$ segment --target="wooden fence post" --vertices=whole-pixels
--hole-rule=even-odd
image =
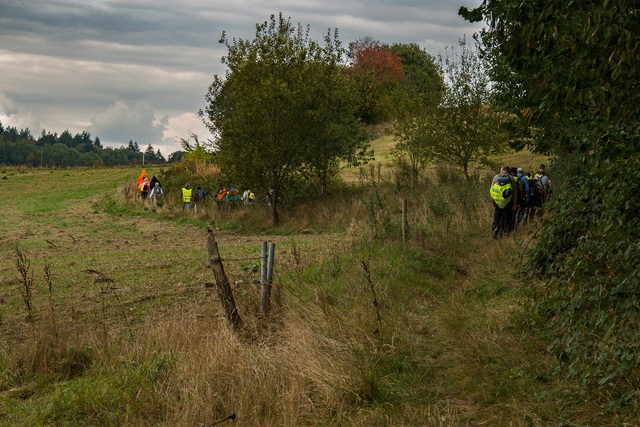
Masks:
[[[261,310],[265,318],[267,318],[270,310],[270,301],[272,281],[275,252],[275,243],[271,242],[269,246],[269,250],[267,252],[267,242],[262,242],[262,252],[261,275],[261,290],[260,294],[261,300]]]
[[[207,247],[210,267],[214,274],[216,281],[216,289],[223,308],[224,313],[228,323],[232,328],[234,332],[239,332],[242,328],[243,323],[238,311],[229,282],[224,270],[217,243],[212,230],[208,228],[208,236]]]
[[[266,241],[261,241],[261,263],[260,292],[260,305],[262,314],[266,317],[268,312],[267,289],[268,285],[267,274],[268,252],[268,247]]]

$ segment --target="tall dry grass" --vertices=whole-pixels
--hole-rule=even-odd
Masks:
[[[234,288],[242,315],[252,333],[250,337],[235,336],[226,326],[214,296],[210,313],[198,315],[178,303],[130,324],[113,294],[105,290],[106,309],[79,322],[56,310],[44,310],[46,299],[37,310],[53,318],[38,324],[37,336],[0,357],[0,365],[6,368],[0,380],[0,403],[7,395],[1,390],[23,390],[26,400],[10,398],[11,408],[0,405],[0,418],[19,420],[18,425],[210,425],[233,413],[237,416],[235,424],[245,426],[374,426],[540,425],[558,418],[559,408],[530,398],[542,386],[535,378],[545,378],[545,366],[540,364],[541,345],[515,326],[511,319],[521,303],[514,274],[519,237],[493,242],[490,231],[491,211],[486,185],[465,181],[456,170],[445,167],[432,171],[422,187],[410,189],[379,170],[363,174],[361,183],[337,201],[314,201],[300,209],[285,212],[283,233],[291,233],[291,245],[279,253],[276,281],[283,298],[267,324],[259,315],[257,293],[252,287]],[[236,230],[272,230],[267,210],[260,206],[230,211],[207,207],[185,215],[204,223]],[[408,199],[408,241],[402,242],[401,199]],[[295,237],[301,230],[317,232],[317,239],[299,244]],[[117,208],[139,209],[138,201],[124,197]],[[165,211],[179,219],[186,216],[169,203]],[[41,385],[49,381],[57,385],[51,391]],[[39,399],[27,400],[37,392]]]
[[[226,327],[213,328],[204,322],[178,322],[168,319],[145,328],[144,336],[126,350],[128,354],[144,359],[161,347],[163,352],[170,355],[174,363],[158,385],[158,394],[166,405],[165,425],[188,425],[209,424],[232,413],[238,414],[238,424],[250,426],[280,425],[285,426],[313,425],[318,422],[339,423],[342,415],[340,408],[355,379],[349,371],[351,355],[345,345],[315,330],[292,313],[282,319],[284,327],[277,335],[263,341],[247,342],[230,333]]]

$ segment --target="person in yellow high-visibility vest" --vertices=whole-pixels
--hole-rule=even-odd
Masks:
[[[184,210],[190,210],[192,199],[192,190],[189,184],[185,184],[185,185],[182,189],[182,200],[184,208]]]
[[[508,166],[503,166],[498,174],[493,178],[490,190],[490,194],[493,201],[494,211],[494,215],[492,227],[494,238],[498,238],[511,231],[510,226],[510,219],[517,209],[517,205],[514,201],[518,198],[516,182],[509,173],[510,169]]]

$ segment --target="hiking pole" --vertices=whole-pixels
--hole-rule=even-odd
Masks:
[[[209,427],[220,424],[229,420],[234,420],[236,419],[236,415],[237,414],[233,413],[222,419],[217,421],[210,425],[205,425],[203,424],[202,423],[200,427]]]

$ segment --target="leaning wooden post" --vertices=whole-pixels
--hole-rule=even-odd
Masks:
[[[207,247],[210,267],[214,274],[216,281],[216,288],[228,323],[232,328],[234,332],[239,332],[242,327],[242,321],[237,309],[236,305],[227,276],[225,274],[217,243],[212,230],[208,228],[208,236]]]
[[[275,243],[271,243],[270,245],[269,254],[269,259],[267,269],[267,276],[269,288],[269,300],[271,296],[271,292],[273,288],[273,273],[275,257]]]

